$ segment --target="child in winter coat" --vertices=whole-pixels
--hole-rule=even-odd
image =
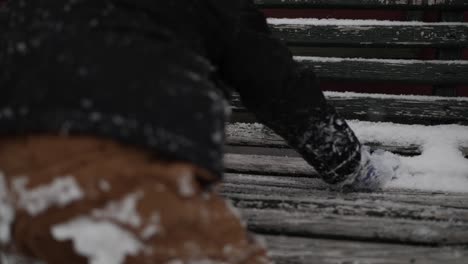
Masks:
[[[312,72],[295,62],[287,48],[271,35],[264,17],[250,0],[14,0],[7,3],[7,20],[1,27],[0,44],[0,171],[0,241],[4,251],[15,252],[51,263],[184,263],[209,260],[231,263],[268,263],[264,249],[248,235],[236,215],[212,187],[222,177],[222,159],[228,95],[234,90],[239,93],[245,106],[262,122],[287,140],[317,171],[325,182],[340,188],[372,190],[381,186],[378,172],[345,120],[326,101]]]

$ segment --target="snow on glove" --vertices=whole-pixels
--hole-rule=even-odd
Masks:
[[[340,188],[345,191],[374,191],[381,188],[389,181],[393,179],[397,176],[397,172],[400,167],[401,162],[399,157],[391,152],[380,150],[370,153],[370,152],[368,147],[363,147],[361,154],[361,163],[359,168],[354,177],[340,184]]]

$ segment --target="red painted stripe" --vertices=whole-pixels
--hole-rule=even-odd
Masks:
[[[457,90],[456,92],[457,96],[462,97],[468,97],[468,86],[466,85],[459,85],[461,86],[457,86]]]
[[[419,50],[418,59],[425,60],[433,60],[437,59],[437,49],[435,48],[423,48]]]
[[[462,59],[467,60],[468,60],[468,48],[464,48],[462,54]]]
[[[441,17],[441,11],[439,10],[426,10],[423,15],[423,21],[426,22],[436,22],[440,21]]]

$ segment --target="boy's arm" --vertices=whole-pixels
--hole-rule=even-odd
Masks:
[[[258,120],[265,124],[287,140],[289,144],[299,152],[319,173],[324,180],[331,184],[342,184],[353,180],[360,166],[360,144],[356,137],[343,118],[338,115],[333,107],[327,103],[323,93],[319,88],[314,74],[293,60],[291,53],[285,45],[272,36],[263,15],[254,5],[251,1],[245,1],[240,20],[221,69],[224,79],[239,92],[244,105],[257,116]]]

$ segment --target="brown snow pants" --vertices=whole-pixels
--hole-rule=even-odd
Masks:
[[[69,137],[45,135],[0,138],[0,183],[5,192],[0,197],[4,207],[7,202],[16,214],[9,223],[11,236],[1,249],[42,260],[49,264],[62,264],[89,263],[105,256],[106,250],[114,257],[121,254],[125,263],[228,263],[268,263],[264,248],[249,236],[238,217],[226,201],[210,188],[205,187],[205,183],[216,181],[209,173],[190,164],[179,162],[167,162],[139,149],[92,137]],[[99,226],[113,227],[105,230],[118,231],[121,239],[117,239]],[[83,249],[95,236],[103,243]],[[72,223],[82,223],[79,229],[73,229]],[[129,237],[133,243],[133,247],[128,244]]]

